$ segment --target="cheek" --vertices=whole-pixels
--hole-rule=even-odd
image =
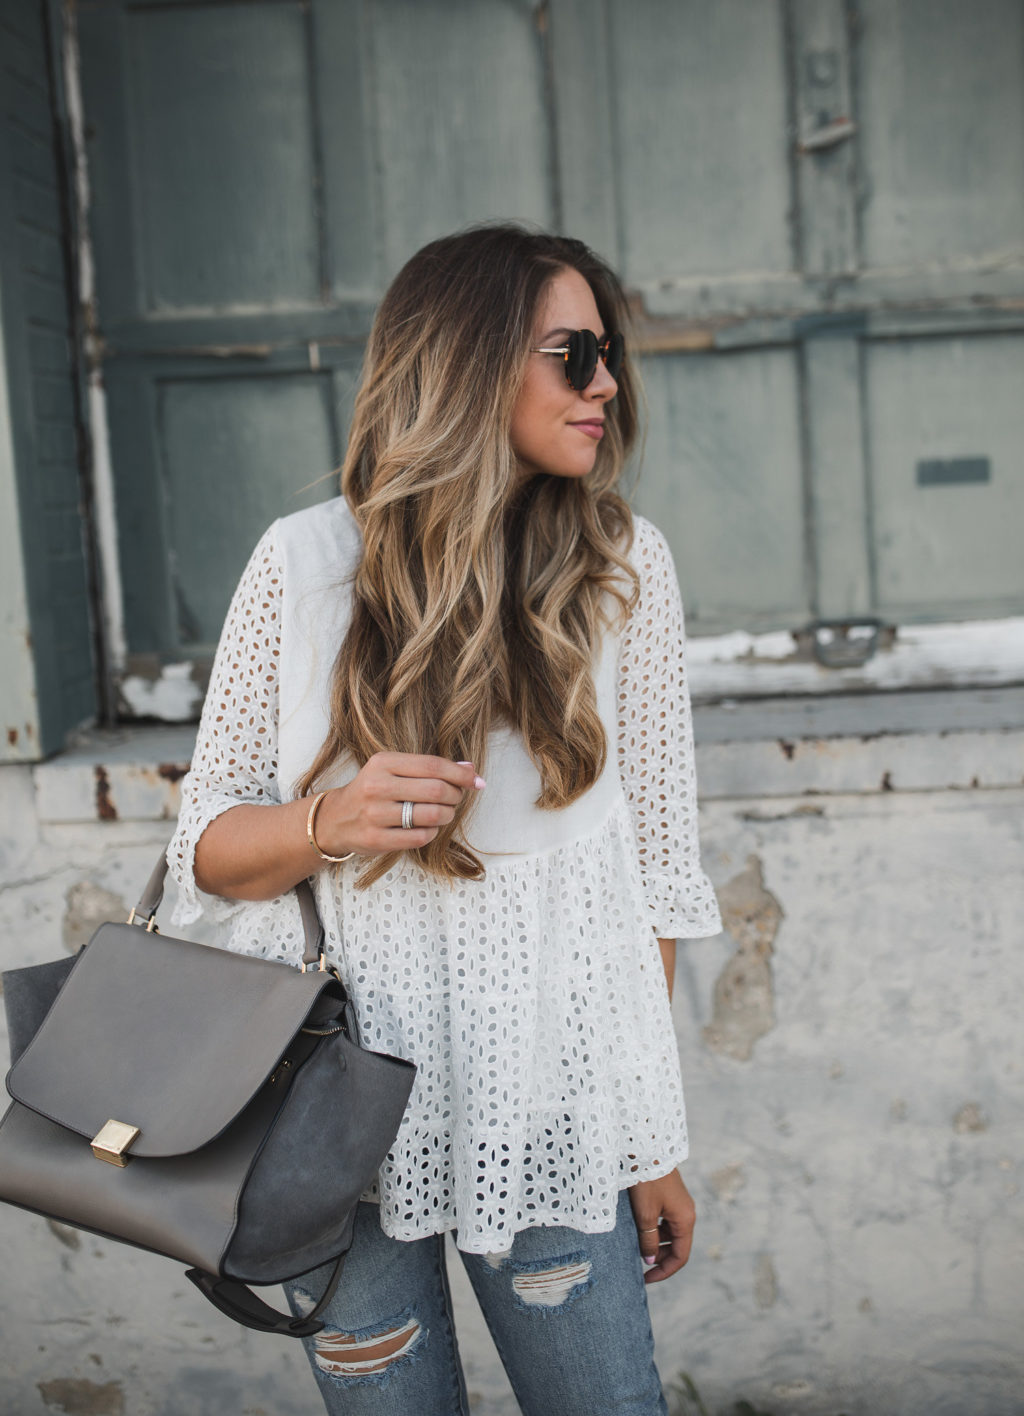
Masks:
[[[510,430],[513,449],[526,451],[538,440],[550,434],[551,424],[557,415],[558,401],[547,388],[538,385],[539,381],[535,379],[525,384],[513,412]]]

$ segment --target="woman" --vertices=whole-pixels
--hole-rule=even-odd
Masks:
[[[688,1260],[695,1211],[677,1168],[688,1147],[670,1004],[675,938],[716,933],[719,913],[698,854],[692,738],[677,580],[665,539],[615,491],[636,427],[637,385],[621,346],[627,306],[614,274],[580,242],[493,224],[430,243],[407,263],[383,299],[372,331],[342,479],[343,497],[277,521],[258,544],[228,613],[169,859],[183,890],[177,923],[196,918],[199,886],[211,914],[232,918],[231,948],[295,962],[302,940],[291,886],[313,875],[332,960],[354,997],[364,1044],[418,1063],[415,1092],[375,1190],[360,1206],[353,1247],[324,1331],[306,1343],[328,1410],[352,1416],[451,1416],[468,1411],[443,1262],[444,1233],[452,1229],[524,1414],[664,1413],[643,1284],[665,1279]],[[319,1272],[288,1286],[294,1311],[307,1310],[324,1285]]]

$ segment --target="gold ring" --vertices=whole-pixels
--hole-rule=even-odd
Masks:
[[[651,1232],[659,1232],[661,1226],[655,1226],[655,1227],[643,1229],[639,1231],[640,1233]]]

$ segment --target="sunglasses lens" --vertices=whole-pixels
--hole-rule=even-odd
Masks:
[[[598,344],[596,336],[592,331],[583,329],[573,332],[567,340],[568,352],[565,365],[566,380],[575,391],[582,391],[593,380],[598,358]]]
[[[608,372],[613,379],[617,379],[622,366],[624,354],[624,338],[621,332],[608,337],[603,346],[602,355]]]

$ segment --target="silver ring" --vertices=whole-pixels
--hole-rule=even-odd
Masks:
[[[401,824],[403,829],[413,829],[413,815],[414,803],[410,801],[404,801],[402,805],[402,820]]]

